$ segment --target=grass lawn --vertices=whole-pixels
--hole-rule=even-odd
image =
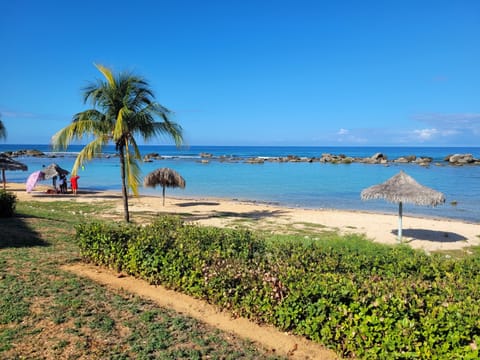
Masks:
[[[113,210],[113,204],[108,203],[53,202],[17,202],[17,215],[13,218],[0,218],[0,359],[42,358],[51,359],[262,359],[276,359],[280,357],[260,349],[256,345],[228,334],[172,311],[160,308],[154,303],[122,291],[113,291],[86,279],[61,270],[60,266],[80,260],[77,247],[72,241],[75,223],[97,218],[102,214]]]

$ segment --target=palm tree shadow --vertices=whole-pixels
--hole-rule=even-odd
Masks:
[[[451,242],[466,241],[467,238],[459,234],[451,232],[433,230],[421,229],[403,229],[401,235],[412,239],[408,241],[417,240],[421,240],[439,242],[447,243]],[[398,230],[392,230],[392,234],[398,235]]]
[[[280,210],[261,210],[263,211],[253,210],[255,211],[243,212],[216,211],[208,214],[190,215],[188,219],[195,220],[200,220],[214,218],[230,218],[252,220],[259,220],[263,219],[282,215],[287,212]]]
[[[218,202],[208,201],[196,201],[192,202],[187,202],[177,203],[176,206],[182,207],[201,206],[217,206],[221,203]]]
[[[49,246],[49,244],[42,239],[39,233],[35,231],[25,222],[23,217],[17,216],[9,218],[0,218],[0,249],[13,248],[18,248],[40,246]]]
[[[259,220],[283,215],[288,212],[281,210],[267,210],[257,211],[241,212],[219,211],[214,210],[210,212],[206,212],[196,213],[197,212],[180,213],[165,211],[152,212],[158,216],[169,214],[174,215],[180,215],[184,220],[191,221],[195,221],[212,219],[217,218],[234,219],[255,220]],[[192,204],[196,206],[196,203]]]

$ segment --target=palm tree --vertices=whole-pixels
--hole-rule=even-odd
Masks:
[[[1,119],[1,113],[0,116],[0,140],[6,140],[7,134],[6,129]],[[6,186],[5,171],[6,170],[2,169],[2,181],[5,189]]]
[[[0,116],[0,141],[1,139],[6,140],[7,136],[7,132],[5,127],[1,119],[1,113]]]
[[[86,137],[91,140],[79,153],[72,169],[72,175],[76,175],[79,168],[87,161],[100,154],[104,145],[113,142],[120,159],[122,191],[124,207],[124,217],[126,222],[130,221],[128,206],[128,189],[131,189],[134,195],[138,195],[138,185],[140,181],[140,171],[138,163],[141,157],[135,138],[138,134],[146,141],[158,135],[166,135],[174,140],[178,147],[183,142],[181,126],[169,120],[170,111],[161,105],[154,101],[154,95],[147,82],[143,78],[127,73],[113,74],[111,70],[101,65],[96,65],[97,69],[101,72],[105,79],[100,79],[94,83],[90,83],[84,90],[84,102],[90,101],[94,108],[75,114],[71,124],[62,129],[53,136],[52,141],[54,148],[61,148],[66,149],[71,142]],[[159,117],[162,121],[156,122],[154,117]]]

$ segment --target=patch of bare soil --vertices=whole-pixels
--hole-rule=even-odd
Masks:
[[[120,276],[116,273],[106,269],[86,264],[65,265],[62,269],[93,280],[114,289],[123,289],[154,301],[162,307],[170,308],[180,313],[190,316],[224,331],[232,333],[255,342],[270,351],[286,356],[291,359],[314,359],[323,360],[338,359],[335,353],[318,344],[297,336],[281,332],[270,326],[261,326],[242,318],[233,318],[228,314],[221,312],[213,306],[204,302],[174,291],[168,290],[160,286],[153,286],[142,280],[124,276]]]

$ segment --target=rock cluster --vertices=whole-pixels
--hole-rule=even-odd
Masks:
[[[446,161],[454,165],[477,164],[480,164],[480,160],[475,158],[474,158],[472,154],[453,154],[445,157],[444,161]]]
[[[242,159],[235,156],[228,156],[224,155],[216,157],[210,153],[199,153],[201,160],[199,162],[206,164],[213,160],[217,160],[221,162],[237,162],[242,161],[249,164],[263,164],[266,162],[314,162],[338,164],[364,163],[367,164],[382,164],[386,165],[392,163],[404,164],[409,163],[417,164],[421,166],[428,166],[433,162],[433,158],[429,157],[413,155],[407,155],[391,160],[383,153],[376,153],[368,157],[351,157],[344,154],[338,154],[324,153],[319,157],[302,157],[295,155],[289,155],[281,157],[251,157]],[[474,158],[472,154],[454,154],[446,156],[444,161],[453,165],[480,164],[480,160]],[[144,156],[144,162],[150,162],[154,159],[163,159],[163,157],[156,153],[152,153]]]
[[[396,159],[390,160],[384,153],[377,153],[369,157],[351,157],[344,154],[335,154],[325,153],[318,157],[302,157],[289,155],[284,157],[265,158],[261,157],[248,158],[243,162],[251,164],[261,164],[265,162],[316,162],[338,164],[363,163],[368,164],[382,164],[386,165],[390,163],[410,163],[417,164],[421,166],[428,166],[433,162],[433,158],[424,156],[409,155],[400,157]],[[450,164],[455,165],[465,165],[467,164],[480,165],[480,159],[476,159],[470,154],[456,154],[447,156],[444,160]]]
[[[37,157],[47,157],[47,155],[41,151],[34,149],[23,149],[25,150],[9,151],[5,152],[6,155],[12,157],[28,156]]]
[[[163,158],[160,154],[156,153],[150,153],[143,156],[143,162],[152,162],[154,160],[162,160]]]
[[[244,162],[250,164],[263,164],[266,162],[314,162],[338,164],[363,163],[368,164],[382,164],[387,165],[390,163],[404,164],[409,163],[417,164],[421,166],[429,166],[434,160],[430,157],[411,155],[407,155],[391,160],[384,154],[379,152],[367,157],[351,157],[344,154],[336,154],[324,153],[319,157],[302,157],[295,155],[290,155],[279,157],[255,157],[243,158],[236,156],[225,156],[227,155],[215,156],[210,153],[199,153],[201,163],[207,164],[212,160],[217,160],[221,162]],[[445,163],[458,166],[467,165],[480,165],[480,159],[476,159],[472,154],[450,154],[443,159]],[[27,156],[38,157],[56,157],[56,154],[46,154],[41,151],[34,149],[25,149],[27,150],[8,151],[4,153],[11,157]],[[154,160],[161,160],[165,158],[157,153],[149,153],[143,156],[143,162],[151,162]],[[104,155],[104,157],[110,157],[110,155]]]

